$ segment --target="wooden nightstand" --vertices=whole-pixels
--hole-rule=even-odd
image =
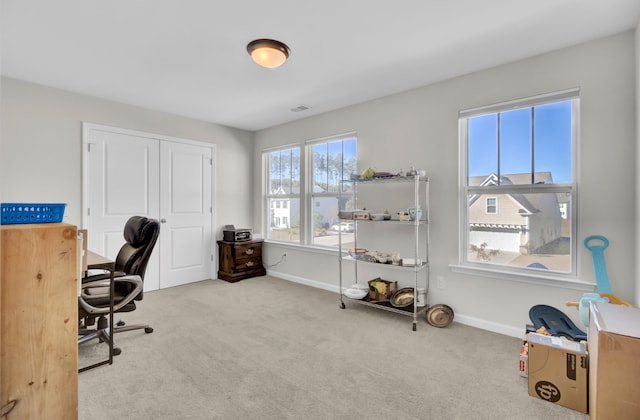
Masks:
[[[230,282],[234,282],[251,277],[267,275],[262,262],[262,248],[263,240],[253,240],[251,241],[233,242],[221,241],[217,241],[219,248],[219,265],[218,278]]]

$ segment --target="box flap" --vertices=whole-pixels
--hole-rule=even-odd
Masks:
[[[541,344],[571,351],[577,353],[586,354],[586,350],[583,342],[574,342],[562,337],[550,336],[545,335],[536,333],[527,333],[527,339],[529,343]]]
[[[603,331],[640,339],[640,309],[636,308],[602,302],[590,301],[590,322],[593,322],[598,332]]]

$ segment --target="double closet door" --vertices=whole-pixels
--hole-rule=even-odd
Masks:
[[[145,216],[161,220],[160,235],[147,269],[144,290],[149,291],[213,278],[215,263],[213,226],[214,212],[212,188],[213,178],[214,145],[92,124],[83,123],[83,225],[88,231],[88,247],[93,251],[114,259],[123,243],[123,227],[131,215]]]

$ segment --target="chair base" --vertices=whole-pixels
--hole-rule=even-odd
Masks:
[[[113,334],[118,333],[142,329],[148,334],[153,332],[153,328],[146,324],[139,324],[127,325],[122,321],[118,320],[115,324],[114,328],[109,328],[107,317],[101,316],[98,320],[96,329],[83,328],[81,325],[78,330],[78,345],[86,343],[95,339],[108,344],[112,347],[113,343]],[[115,356],[121,354],[121,349],[113,346],[113,355]]]

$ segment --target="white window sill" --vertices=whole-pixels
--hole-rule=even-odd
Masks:
[[[452,264],[448,266],[452,272],[512,281],[570,289],[586,292],[593,292],[596,288],[596,284],[575,279],[571,279],[559,276],[547,275],[537,275],[534,273],[528,273],[524,274],[515,272],[501,271],[494,269],[490,269],[479,267],[473,267],[456,264]]]
[[[328,254],[337,256],[338,252],[338,248],[321,247],[312,245],[306,245],[295,243],[280,241],[269,240],[265,239],[263,243],[283,248],[287,248],[289,249],[310,252],[314,252]],[[343,254],[347,250],[343,248]]]

